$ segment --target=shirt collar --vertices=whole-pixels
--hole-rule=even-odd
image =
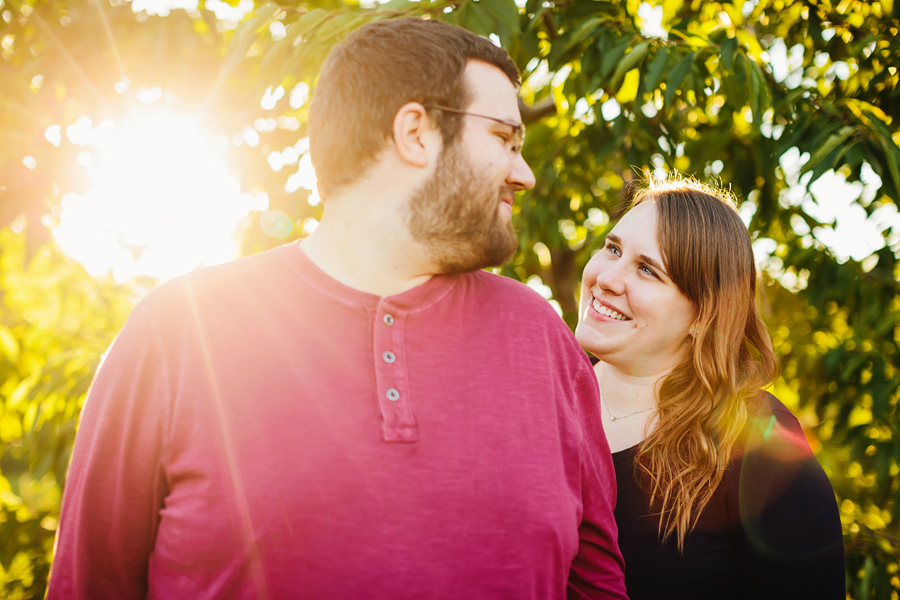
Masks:
[[[424,283],[401,293],[383,298],[377,295],[353,288],[338,281],[319,268],[304,252],[299,241],[279,247],[282,255],[293,269],[306,281],[320,291],[343,303],[354,306],[374,308],[383,300],[396,309],[409,312],[425,309],[437,302],[447,294],[464,275],[435,275]]]

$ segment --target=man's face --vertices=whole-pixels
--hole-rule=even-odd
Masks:
[[[460,273],[503,264],[513,256],[517,247],[517,237],[511,222],[512,207],[516,191],[531,189],[535,182],[534,175],[515,148],[515,132],[513,127],[474,115],[485,115],[513,123],[521,123],[515,88],[503,72],[494,66],[478,61],[470,61],[463,76],[472,102],[464,109],[467,113],[460,136],[442,151],[433,175],[411,198],[408,225],[413,238],[420,242],[443,273]]]

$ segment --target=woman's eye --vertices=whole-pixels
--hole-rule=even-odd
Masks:
[[[656,275],[654,271],[646,265],[641,265],[640,268],[645,273],[654,277],[656,277]]]

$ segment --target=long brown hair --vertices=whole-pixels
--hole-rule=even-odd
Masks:
[[[690,353],[663,381],[658,392],[658,424],[642,443],[637,462],[650,481],[651,504],[661,509],[660,534],[663,541],[676,533],[679,550],[683,550],[685,534],[692,529],[720,483],[748,419],[748,403],[778,375],[779,367],[769,336],[756,305],[756,268],[748,232],[739,215],[731,193],[676,175],[661,183],[648,177],[645,187],[633,189],[629,209],[647,200],[656,203],[658,241],[667,272],[682,294],[693,303],[698,319]]]

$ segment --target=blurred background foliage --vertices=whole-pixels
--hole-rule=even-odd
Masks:
[[[224,157],[246,203],[237,232],[241,254],[251,254],[303,236],[314,230],[322,210],[311,181],[305,136],[307,108],[321,62],[330,47],[366,21],[409,15],[443,19],[489,37],[509,51],[524,74],[520,105],[528,130],[524,152],[538,183],[515,204],[521,251],[501,272],[529,284],[547,297],[571,327],[575,323],[580,269],[602,242],[626,183],[645,173],[655,177],[674,169],[731,187],[741,204],[761,269],[760,300],[784,369],[773,391],[797,413],[836,491],[844,526],[849,598],[897,599],[900,586],[900,482],[898,277],[900,174],[899,7],[892,2],[763,0],[729,3],[671,0],[661,2],[577,0],[391,0],[386,3],[329,0],[282,4],[204,0],[0,0],[0,498],[0,597],[41,598],[45,589],[65,472],[83,396],[102,355],[133,305],[167,274],[84,267],[62,251],[59,230],[72,194],[86,194],[93,184],[88,166],[97,150],[77,134],[92,131],[93,123],[139,121],[160,108],[195,115]],[[182,229],[200,236],[211,217]],[[109,250],[138,254],[140,243]]]

